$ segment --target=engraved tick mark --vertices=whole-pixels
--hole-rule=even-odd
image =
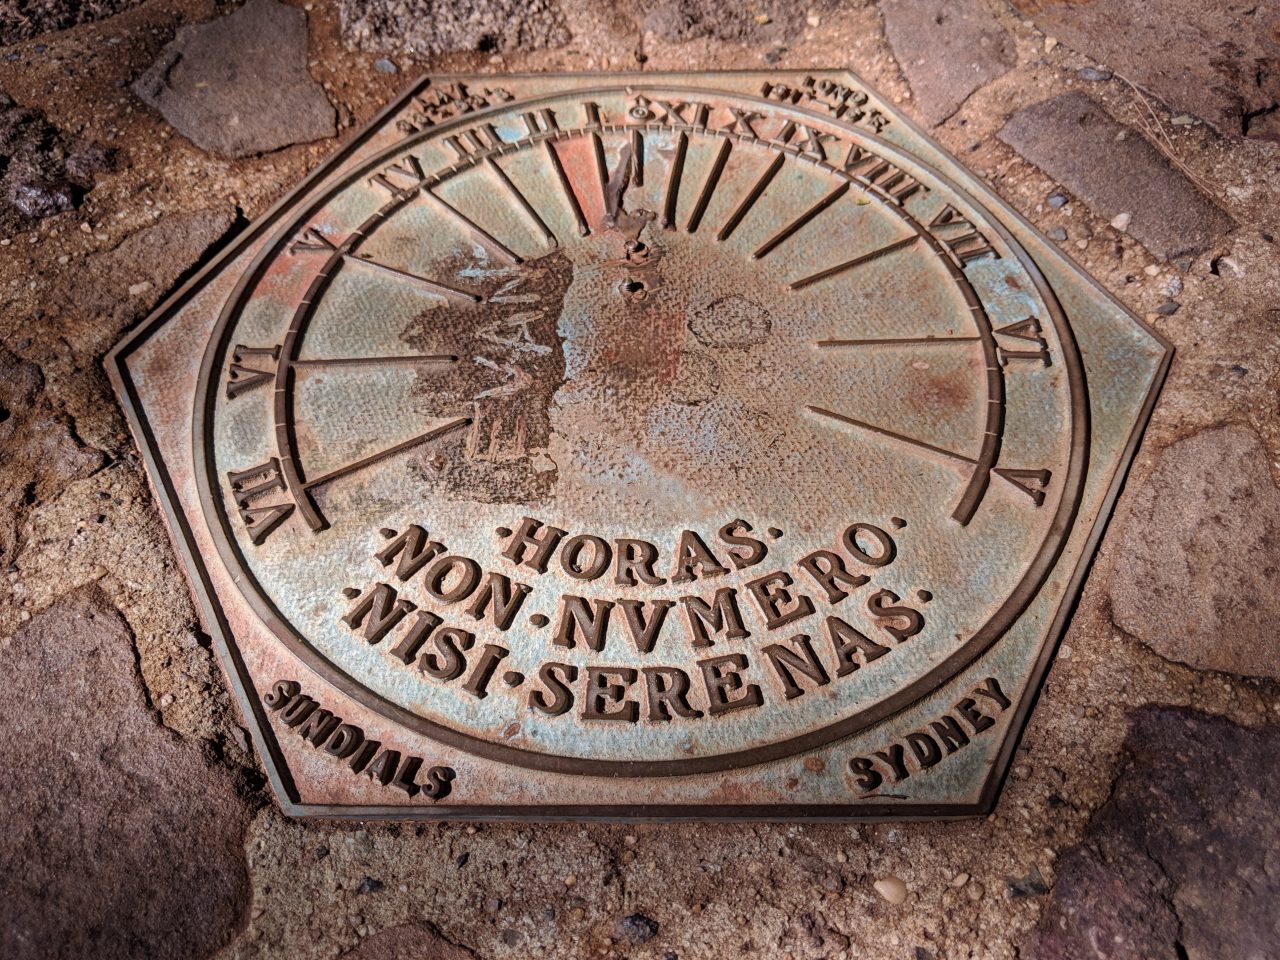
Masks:
[[[680,186],[688,145],[688,138],[686,133],[682,132],[678,135],[676,154],[672,164],[668,180],[663,206],[662,225],[663,229],[670,229],[674,227],[676,210]]]
[[[732,148],[732,141],[725,138],[704,183],[703,188],[686,227],[687,232],[694,233],[700,224],[716,188]]]
[[[487,165],[505,187],[519,206],[542,234],[545,242],[550,246],[558,246],[558,239],[532,205],[492,156],[486,158]]]
[[[838,186],[823,198],[759,247],[752,255],[752,259],[761,259],[792,236],[847,193],[851,185],[847,181]]]
[[[835,276],[915,243],[919,238],[918,234],[893,242],[870,252],[791,283],[790,288],[794,290],[801,289],[819,281]]]
[[[432,201],[470,233],[485,247],[491,252],[512,265],[517,265],[523,262],[522,258],[447,201],[428,190],[423,190],[421,195]]]
[[[427,441],[437,439],[467,426],[472,422],[470,418],[458,418],[415,437],[331,471],[317,478],[304,482],[302,486],[305,492],[410,448]]]
[[[356,264],[390,276],[416,284],[436,294],[455,297],[472,302],[481,302],[479,296],[432,279],[418,275],[366,258],[345,253],[342,260],[346,264]]]
[[[748,213],[752,206],[756,203],[783,165],[786,155],[781,153],[776,156],[738,206],[717,235],[717,241],[724,241],[729,238]]]
[[[550,162],[567,200],[581,236],[587,236],[590,231],[581,207],[558,153],[551,140],[545,140],[544,145]]]

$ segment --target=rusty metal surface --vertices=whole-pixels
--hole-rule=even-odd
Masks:
[[[964,815],[988,809],[1167,363],[1170,348],[1085,278],[986,189],[848,73],[424,79],[114,351],[109,363],[282,805],[297,814],[484,817],[867,817]]]

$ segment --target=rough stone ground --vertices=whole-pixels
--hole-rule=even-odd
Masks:
[[[1258,832],[1280,814],[1274,781],[1280,689],[1266,670],[1208,655],[1216,638],[1242,627],[1240,604],[1275,586],[1275,484],[1280,478],[1280,146],[1257,138],[1232,138],[1129,84],[1092,59],[996,2],[980,5],[1013,53],[955,108],[944,104],[948,63],[927,56],[929,19],[907,54],[886,41],[886,23],[907,5],[850,0],[814,5],[561,2],[565,43],[523,50],[518,17],[489,45],[461,33],[436,48],[483,47],[416,59],[404,26],[390,23],[369,53],[343,42],[340,10],[317,2],[309,12],[308,68],[336,109],[341,138],[421,70],[574,70],[850,66],[918,118],[945,118],[932,132],[1111,291],[1174,342],[1179,355],[996,812],[986,820],[936,824],[686,826],[333,824],[286,821],[265,792],[100,364],[103,353],[229,233],[259,213],[336,145],[329,139],[230,161],[196,148],[128,90],[182,26],[227,14],[211,0],[148,0],[109,18],[0,48],[0,87],[21,107],[40,111],[60,135],[118,150],[118,161],[64,212],[3,229],[0,251],[0,662],[6,676],[48,675],[21,685],[23,711],[7,721],[0,816],[23,831],[0,879],[7,937],[37,938],[42,956],[161,956],[160,943],[219,958],[565,958],[880,957],[916,960],[1278,957],[1274,838]],[[1125,232],[1146,210],[1096,211],[997,137],[1018,110],[1079,90],[1218,204],[1232,220],[1169,263]],[[123,909],[109,914],[113,929],[91,928],[67,897],[93,898],[104,873],[93,869],[119,815],[166,851],[112,874]],[[1240,25],[1228,16],[1206,20],[1208,58],[1228,56]],[[1087,173],[1121,190],[1135,171],[1102,163]],[[1175,29],[1178,3],[1145,3],[1157,29]],[[65,784],[38,807],[32,797],[41,783]],[[1193,633],[1173,613],[1184,607],[1202,615]],[[1229,810],[1202,824],[1197,800]],[[1204,889],[1199,875],[1244,878]],[[1098,934],[1124,930],[1129,952]],[[215,883],[192,882],[193,870],[213,868]],[[1162,602],[1141,596],[1148,575]],[[158,910],[138,909],[158,889]]]

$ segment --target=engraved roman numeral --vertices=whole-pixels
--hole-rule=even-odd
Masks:
[[[1051,366],[1051,361],[1047,342],[1041,334],[1041,327],[1038,318],[1029,317],[1024,320],[1009,324],[993,331],[998,335],[1011,337],[1036,345],[1036,350],[1011,350],[997,342],[997,352],[1002,366],[1008,366],[1011,360],[1039,361],[1045,366]]]
[[[716,129],[720,132],[742,134],[753,139],[759,139],[758,134],[752,125],[756,121],[764,119],[764,114],[758,112],[732,107],[726,107],[731,116],[730,122],[723,126]]]
[[[826,161],[826,149],[823,144],[827,141],[837,139],[834,134],[820,132],[811,127],[788,120],[775,139],[785,144],[790,144],[797,131],[802,135],[795,145],[802,154],[807,154],[821,160]]]
[[[239,472],[227,472],[228,482],[242,522],[253,544],[258,545],[295,510],[293,501],[262,505],[254,504],[272,492],[287,493],[287,486],[282,476],[278,459],[272,458],[265,463]]]
[[[274,378],[281,348],[277,345],[267,348],[254,348],[236,344],[232,353],[232,362],[229,369],[225,392],[228,399],[234,399],[244,392],[269,381]],[[270,361],[270,369],[262,369],[258,366],[249,366],[253,363],[268,365],[266,361]]]
[[[951,253],[963,267],[972,259],[988,255],[998,258],[999,255],[972,223],[949,203],[929,223],[929,229]],[[954,228],[946,231],[945,236],[938,233],[945,228]]]
[[[649,120],[665,125],[687,125],[695,127],[705,127],[711,106],[702,102],[662,101],[654,101],[642,95],[637,95],[629,112],[630,116],[639,121]],[[692,107],[693,115],[691,120],[686,113]]]
[[[1047,488],[1051,478],[1051,471],[1044,469],[1024,469],[1002,468],[996,467],[993,472],[1012,484],[1032,499],[1036,508],[1044,503]]]
[[[426,177],[421,163],[416,156],[408,155],[403,161],[390,164],[379,173],[371,177],[368,182],[388,191],[391,195],[397,198],[406,198]],[[411,181],[410,185],[406,187],[397,186],[390,178],[394,176]]]
[[[536,111],[529,111],[522,114],[522,120],[529,136],[533,136],[559,130],[559,124],[553,111],[548,108],[543,108]]]
[[[296,255],[302,252],[332,252],[335,248],[334,243],[316,227],[308,227],[300,238],[292,243],[289,248],[290,255]]]
[[[853,174],[861,181],[873,186],[880,192],[900,205],[918,190],[929,190],[913,177],[890,162],[874,154],[864,150],[856,144],[850,144],[843,166],[845,172]],[[856,172],[858,167],[867,167],[860,172]]]
[[[819,281],[833,277],[913,244],[920,238],[914,234],[908,237],[890,243],[870,252],[791,283],[790,288],[794,290],[801,289]]]
[[[456,155],[458,160],[472,160],[488,155],[501,148],[505,143],[491,123],[484,123],[458,134],[444,138],[444,142]]]

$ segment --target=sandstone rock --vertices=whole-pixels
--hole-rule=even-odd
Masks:
[[[1113,619],[1120,628],[1143,641],[1162,656],[1198,668],[1280,679],[1280,591],[1280,495],[1269,473],[1267,452],[1256,434],[1246,426],[1230,425],[1201,432],[1167,447],[1148,481],[1137,491],[1118,547],[1119,561],[1109,583]]]
[[[648,0],[641,5],[642,28],[670,42],[683,43],[708,38],[723,42],[744,42],[762,44],[794,41],[805,30],[807,10],[825,14],[835,5],[829,0],[804,5],[778,0],[758,0],[750,4],[728,4],[713,0]]]
[[[1144,960],[1181,957],[1196,960],[1275,957],[1280,937],[1280,875],[1273,860],[1280,843],[1280,726],[1252,730],[1186,711],[1147,707],[1135,713],[1125,745],[1126,757],[1111,799],[1096,813],[1083,843],[1059,860],[1057,882],[1030,945],[1029,960]]]
[[[1280,6],[1248,0],[1223,0],[1209,5],[1191,0],[1092,0],[1088,4],[1058,0],[1012,0],[1014,7],[1065,44],[1105,64],[1168,104],[1175,113],[1185,111],[1207,120],[1219,133],[1280,138],[1280,126],[1265,123],[1280,100],[1280,60],[1276,53],[1276,39],[1280,34]]]
[[[448,941],[430,923],[406,923],[383,931],[371,937],[354,949],[342,955],[343,960],[475,960],[475,955],[471,950]]]
[[[190,213],[172,214],[125,238],[115,247],[87,257],[69,283],[54,289],[45,308],[36,319],[55,318],[62,331],[84,325],[91,340],[83,345],[93,352],[102,352],[112,345],[122,332],[150,308],[214,246],[226,236],[235,222],[235,212],[227,207]],[[130,292],[145,283],[150,285],[135,294]]]
[[[224,774],[209,767],[198,747],[179,740],[152,716],[135,670],[133,648],[125,624],[100,594],[91,589],[68,596],[30,621],[0,653],[6,692],[0,700],[0,723],[8,733],[0,750],[6,776],[0,781],[0,864],[0,892],[5,904],[5,920],[0,926],[0,955],[10,960],[66,958],[180,958],[204,956],[227,942],[241,922],[250,898],[242,845],[248,813]]]
[[[350,45],[375,52],[397,52],[425,56],[464,51],[501,52],[538,49],[563,46],[570,38],[561,9],[554,0],[464,0],[460,3],[441,0],[341,0],[341,19],[344,35]]]
[[[950,117],[976,89],[1004,74],[1016,61],[1013,42],[981,0],[881,0],[880,7],[884,20],[885,34],[911,89],[915,106],[925,123],[935,126]]]
[[[999,134],[999,138],[1083,200],[1097,215],[1109,221],[1124,213],[1131,214],[1125,229],[1156,256],[1168,259],[1204,249],[1235,226],[1232,219],[1202,193],[1142,136],[1116,122],[1085,94],[1073,91],[1014,113]]]
[[[20,525],[27,508],[55,494],[71,481],[88,476],[105,465],[107,459],[103,452],[84,444],[76,434],[69,418],[54,409],[42,393],[43,378],[39,369],[0,346],[0,563],[11,564],[15,556]]]
[[[66,134],[53,126],[42,111],[17,105],[7,94],[0,92],[0,232],[6,233],[26,227],[33,221],[74,209],[79,206],[85,193],[92,188],[96,174],[111,168],[115,162],[114,153],[98,145]],[[5,20],[0,0],[0,24]]]
[[[183,26],[149,69],[134,84],[132,90],[198,147],[231,157],[243,157],[335,135],[335,112],[320,86],[307,73],[307,16],[302,10],[271,0],[250,0],[238,12],[205,23]]]

